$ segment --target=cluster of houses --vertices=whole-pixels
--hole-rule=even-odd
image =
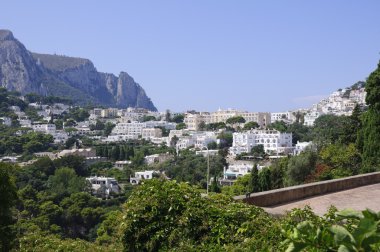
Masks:
[[[365,97],[366,99],[366,92],[364,87],[354,89],[350,88],[341,89],[331,94],[326,98],[322,100],[316,104],[314,104],[310,110],[308,110],[304,118],[304,124],[307,126],[313,126],[316,119],[320,116],[324,114],[344,115],[348,116],[352,114],[352,112],[356,105],[362,106],[366,106]]]
[[[52,105],[46,105],[35,103],[28,104],[43,118],[40,122],[32,121],[18,106],[9,107],[18,117],[18,121],[21,127],[29,128],[34,131],[52,135],[56,144],[65,143],[71,135],[85,135],[92,139],[107,143],[127,141],[133,139],[144,139],[158,145],[164,144],[168,146],[174,146],[177,151],[193,147],[197,154],[205,156],[218,155],[218,150],[209,150],[209,143],[219,144],[219,131],[205,131],[204,125],[215,123],[226,123],[230,118],[237,117],[244,118],[245,123],[254,122],[258,123],[258,128],[233,133],[232,147],[229,148],[229,155],[233,157],[244,154],[249,155],[254,147],[261,145],[266,153],[274,157],[285,155],[297,155],[310,146],[312,142],[299,142],[294,146],[292,142],[292,134],[266,129],[267,125],[276,121],[283,121],[288,124],[297,121],[296,112],[304,113],[304,125],[313,126],[315,119],[324,114],[349,115],[357,104],[364,106],[366,93],[363,87],[353,89],[344,89],[334,92],[328,97],[313,105],[312,109],[271,113],[265,112],[251,112],[228,109],[224,110],[220,109],[214,112],[199,112],[191,111],[184,114],[185,129],[177,129],[177,123],[167,121],[168,112],[155,112],[139,108],[118,109],[114,108],[96,108],[91,111],[88,120],[76,123],[70,127],[70,131],[64,129],[58,130],[52,120],[52,115],[60,115],[69,111],[70,106],[59,103]],[[93,193],[103,198],[120,192],[120,187],[114,178],[92,176],[87,179],[91,186]],[[231,163],[224,171],[221,183],[230,184],[240,176],[243,176],[251,171],[253,164],[248,161],[240,163]],[[95,151],[91,149],[80,149],[64,150],[58,153],[44,152],[35,154],[40,157],[47,156],[53,159],[68,155],[83,155],[88,163],[103,161],[103,157],[97,157]],[[163,175],[152,170],[137,172],[129,179],[132,185],[138,184],[143,180]],[[145,162],[149,165],[162,162],[174,157],[168,153],[145,156]],[[99,121],[105,123],[109,122],[116,125],[108,136],[103,136],[102,131],[91,128],[91,125],[95,125]],[[12,120],[7,117],[0,117],[0,124],[12,126]],[[121,169],[131,161],[116,161],[115,168]],[[3,157],[4,160],[14,160],[10,157]],[[178,114],[171,113],[172,117]],[[245,125],[241,123],[240,128]]]

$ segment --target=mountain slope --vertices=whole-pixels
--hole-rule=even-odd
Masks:
[[[135,82],[131,76],[122,71],[119,76],[107,73],[98,72],[93,64],[90,60],[86,59],[55,55],[32,53],[27,50],[22,43],[15,39],[10,31],[6,30],[0,30],[0,76],[1,86],[5,87],[10,90],[16,90],[23,94],[32,92],[44,95],[52,95],[71,98],[75,102],[81,104],[95,104],[125,108],[126,107],[141,107],[156,111],[156,108],[141,86]]]

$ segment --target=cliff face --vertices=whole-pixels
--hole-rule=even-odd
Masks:
[[[119,76],[107,73],[98,72],[93,64],[90,60],[86,59],[63,56],[33,53],[30,53],[20,42],[15,39],[10,31],[0,30],[0,77],[1,85],[10,90],[16,90],[24,94],[32,92],[44,95],[49,94],[59,96],[68,97],[81,104],[89,103],[123,108],[128,107],[141,107],[156,111],[156,108],[141,86],[135,82],[131,76],[122,71]]]
[[[42,84],[42,80],[44,77],[44,71],[36,65],[33,57],[18,40],[15,39],[10,31],[4,30],[0,30],[0,77],[1,85],[9,90],[18,91],[22,93],[28,93],[33,92],[42,94],[46,94],[46,90]]]

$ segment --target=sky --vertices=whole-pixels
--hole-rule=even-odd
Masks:
[[[116,1],[71,0],[59,1],[37,0],[30,1],[10,0],[0,0],[0,29],[9,29],[30,51],[88,58],[93,62],[98,71],[118,74],[125,70],[141,85],[160,111],[167,109],[178,112],[192,109],[200,111],[214,111],[220,108],[232,108],[250,111],[279,112],[299,108],[306,108],[337,89],[346,87],[365,79],[375,69],[380,58],[380,28],[378,14],[380,10],[380,0],[281,0],[243,1],[208,0]]]

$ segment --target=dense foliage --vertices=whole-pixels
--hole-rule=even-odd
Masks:
[[[363,171],[372,171],[380,169],[380,62],[377,69],[373,72],[372,72],[368,78],[366,88],[367,93],[366,100],[369,107],[368,111],[364,114],[363,119],[363,128],[361,132],[362,143],[359,145],[362,147],[363,155]]]

